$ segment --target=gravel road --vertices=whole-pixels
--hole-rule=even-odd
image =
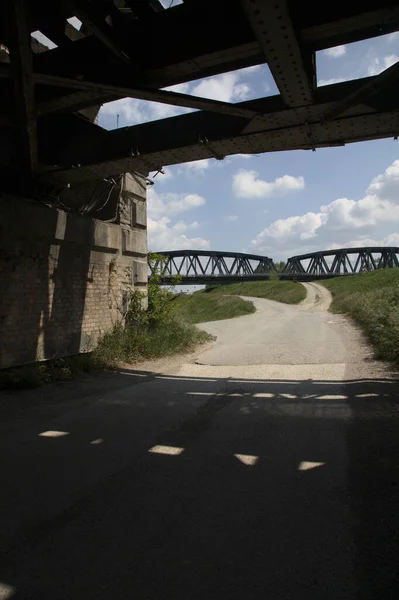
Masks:
[[[370,351],[361,341],[362,337],[358,330],[343,317],[326,312],[331,302],[330,292],[320,284],[306,283],[307,297],[300,305],[290,305],[258,298],[244,298],[254,303],[257,311],[253,314],[230,320],[200,324],[202,329],[217,337],[215,344],[203,352],[198,359],[199,364],[216,366],[229,365],[237,366],[252,365],[303,365],[302,373],[304,378],[312,375],[313,365],[331,365],[330,371],[342,374],[334,365],[344,365],[363,361],[365,357],[370,355]]]

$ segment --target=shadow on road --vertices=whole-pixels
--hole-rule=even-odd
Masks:
[[[399,598],[399,448],[398,383],[391,379],[340,381],[307,381],[188,378],[126,371],[115,377],[115,392],[66,410],[44,409],[31,412],[25,431],[13,431],[1,441],[2,451],[9,464],[3,476],[5,508],[2,521],[9,535],[1,577],[5,598],[21,599],[175,599],[362,599]],[[66,435],[48,438],[37,434],[49,430],[62,430]],[[126,385],[134,378],[147,385]]]

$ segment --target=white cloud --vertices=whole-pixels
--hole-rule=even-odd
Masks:
[[[352,240],[343,244],[339,244],[333,243],[329,245],[327,249],[348,248],[362,247],[381,246],[399,246],[399,233],[394,233],[389,235],[382,239],[365,238]]]
[[[245,75],[252,75],[257,72],[258,72],[262,69],[262,65],[260,64],[258,65],[256,65],[249,67],[244,68],[237,71],[237,72],[240,76]]]
[[[204,79],[194,87],[190,92],[194,95],[221,101],[230,102],[235,100],[242,101],[248,97],[250,91],[250,87],[246,83],[238,82],[243,73],[239,71],[235,71],[213,77]]]
[[[238,70],[190,83],[183,83],[165,88],[166,90],[229,102],[246,100],[251,93],[251,87],[242,78],[253,75],[262,65],[256,66]],[[190,109],[153,102],[148,102],[130,98],[126,98],[104,104],[101,110],[100,118],[115,116],[115,123],[112,127],[116,128],[116,115],[120,115],[124,123],[136,124],[170,117],[194,111]]]
[[[190,86],[190,82],[182,82],[184,83],[177,84],[163,88],[167,91],[173,91],[179,93],[185,94],[189,93]]]
[[[189,169],[192,173],[200,173],[208,169],[211,163],[210,159],[203,159],[195,161],[191,161],[181,164],[179,169],[181,172],[185,169]]]
[[[153,187],[148,189],[147,198],[148,213],[151,218],[158,218],[164,215],[176,215],[183,212],[203,206],[207,202],[202,196],[195,194],[157,193]]]
[[[384,174],[374,177],[367,190],[367,194],[379,196],[397,203],[398,202],[399,188],[399,160],[395,160],[386,170]]]
[[[304,189],[305,185],[303,176],[295,177],[288,175],[284,175],[270,182],[259,179],[259,173],[254,170],[246,170],[242,169],[233,175],[233,182],[232,186],[235,196],[241,198],[265,198],[282,195],[292,191]]]
[[[323,79],[322,79],[318,81],[318,85],[319,87],[328,85],[332,85],[338,83],[340,83],[344,81],[347,81],[347,79],[343,77],[335,77],[337,78]]]
[[[200,226],[198,222],[194,221],[190,223],[185,223],[184,221],[180,220],[180,221],[174,224],[173,227],[174,231],[183,232],[189,230],[198,229]]]
[[[397,31],[392,33],[387,36],[387,41],[390,43],[395,41],[399,39],[399,31]]]
[[[199,224],[195,221],[188,224],[182,221],[173,225],[168,217],[164,216],[158,220],[148,218],[148,245],[150,250],[153,251],[188,249],[208,249],[210,245],[210,241],[200,237],[189,238],[184,232],[198,228]]]
[[[377,75],[394,64],[399,61],[399,56],[393,54],[383,57],[375,57],[372,61],[368,68],[368,75],[372,76]]]
[[[330,48],[326,49],[324,52],[328,57],[335,58],[345,55],[346,51],[346,46],[344,45],[339,45],[341,46],[337,46]]]
[[[101,109],[101,116],[113,116],[120,115],[125,123],[132,124],[142,123],[155,120],[162,119],[193,111],[189,109],[153,102],[147,102],[130,98],[124,98],[116,101],[104,104]],[[114,127],[116,129],[116,121]]]
[[[202,207],[206,203],[205,199],[197,194],[157,193],[153,186],[148,189],[147,199],[148,209],[148,242],[150,250],[195,249],[207,249],[210,241],[200,237],[188,237],[188,233],[199,228],[200,224],[196,220],[188,223],[182,220],[173,223],[172,218],[184,212]]]
[[[238,216],[236,215],[227,215],[223,217],[223,221],[224,220],[228,222],[234,222],[238,220]]]
[[[366,191],[366,195],[358,201],[346,198],[340,198],[320,207],[319,211],[277,220],[261,231],[252,242],[252,248],[256,248],[257,252],[273,253],[277,256],[282,255],[293,254],[331,247],[340,247],[346,245],[360,246],[372,241],[371,245],[396,244],[399,238],[399,233],[388,231],[399,222],[399,160],[395,160],[386,170],[383,174],[379,175],[372,180]],[[375,239],[376,233],[379,241]]]
[[[177,214],[181,212],[202,206],[206,203],[205,199],[201,196],[197,194],[185,194],[180,195],[172,194],[165,195],[169,198],[171,197],[167,204],[167,210],[168,212]]]

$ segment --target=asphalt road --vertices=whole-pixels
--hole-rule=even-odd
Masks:
[[[292,600],[391,599],[399,597],[398,571],[399,541],[399,454],[398,381],[373,359],[359,332],[345,318],[325,312],[330,298],[313,286],[305,305],[292,307],[255,299],[258,310],[254,315],[203,326],[219,336],[205,351],[84,381],[1,398],[0,444],[2,461],[0,526],[3,533],[0,598],[29,599],[239,600],[255,599]]]

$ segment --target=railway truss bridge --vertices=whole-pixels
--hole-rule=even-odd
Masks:
[[[231,252],[191,250],[179,250],[156,253],[159,258],[150,262],[150,274],[161,273],[161,283],[166,284],[171,283],[176,275],[180,276],[181,284],[195,285],[204,284],[224,284],[242,281],[252,281],[268,279],[272,275],[277,273],[273,260],[269,257],[251,254]],[[288,259],[284,270],[279,275],[281,279],[303,281],[358,274],[384,268],[399,267],[399,247],[361,247],[329,250],[295,256]]]

